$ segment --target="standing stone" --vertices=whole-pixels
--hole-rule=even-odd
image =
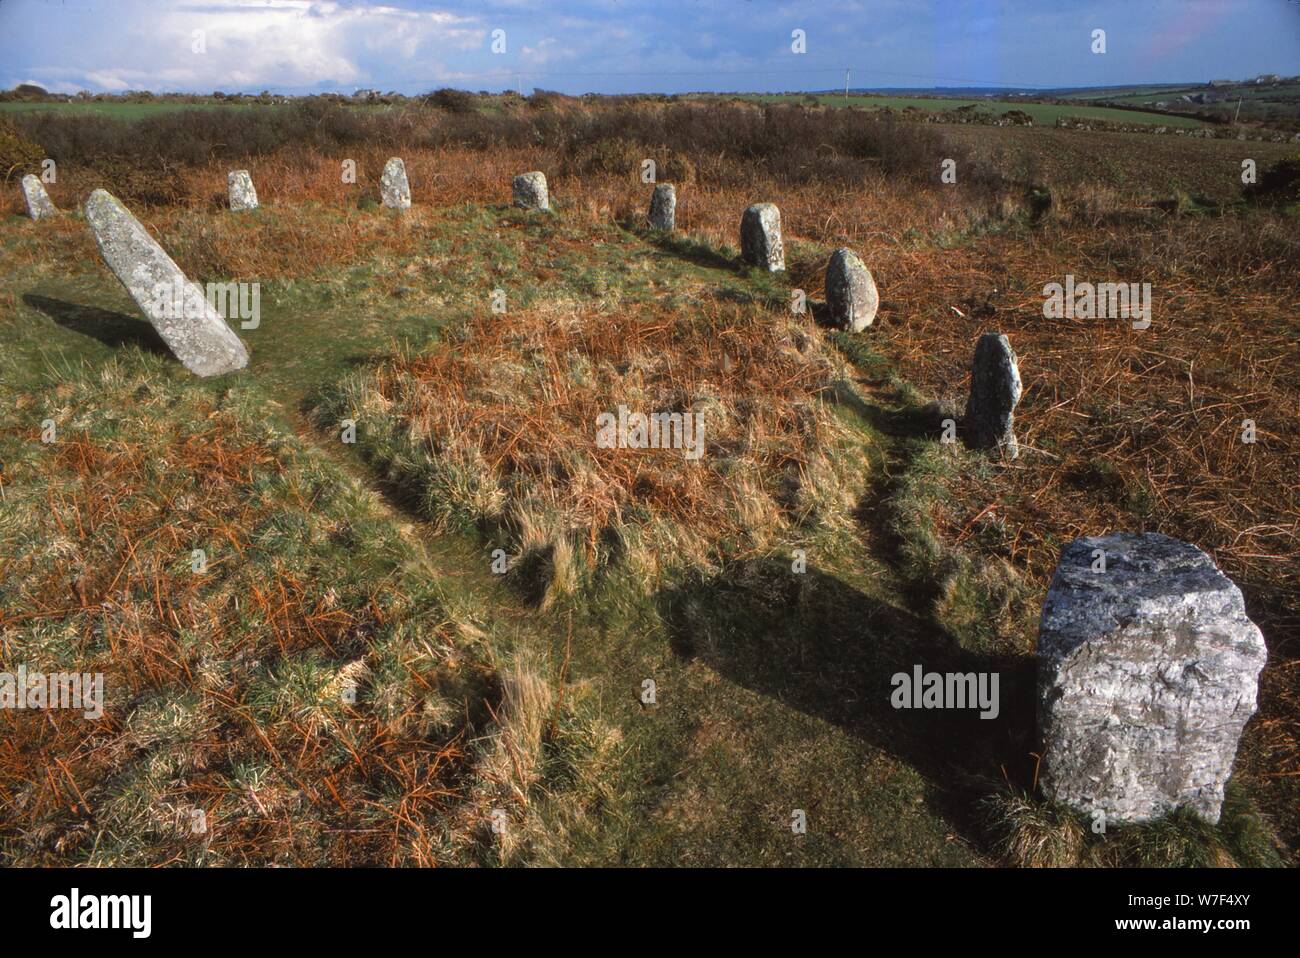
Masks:
[[[833,253],[826,271],[825,284],[827,304],[832,323],[842,329],[859,332],[872,325],[879,305],[879,295],[872,276],[857,255],[847,248],[840,248]]]
[[[103,189],[96,189],[85,203],[85,214],[104,260],[135,301],[172,351],[188,370],[200,376],[218,375],[246,367],[249,354],[243,343],[206,299],[201,288],[187,279],[176,264],[130,212],[114,197]]]
[[[29,215],[33,221],[56,216],[58,211],[50,199],[42,183],[38,177],[32,174],[27,174],[20,180]]]
[[[1115,534],[1077,539],[1064,548],[1043,608],[1038,639],[1038,725],[1044,748],[1040,779],[1048,796],[1114,822],[1144,821],[1184,807],[1217,824],[1242,729],[1256,708],[1257,678],[1268,656],[1261,632],[1245,614],[1242,593],[1198,547],[1160,534]],[[1097,549],[1104,553],[1104,571],[1098,571]]]
[[[674,185],[670,183],[663,183],[655,186],[652,193],[649,211],[649,220],[652,229],[668,232],[674,231],[675,225],[676,194]]]
[[[964,426],[967,443],[977,449],[998,449],[1009,458],[1018,457],[1018,445],[1013,432],[1013,412],[1022,394],[1022,386],[1015,355],[1005,335],[986,332],[977,342],[972,369],[971,390],[965,413]]]
[[[396,157],[388,159],[381,176],[380,185],[381,199],[384,206],[391,208],[405,210],[411,207],[411,195],[403,159]]]
[[[514,206],[528,209],[549,210],[549,199],[547,183],[544,173],[537,170],[514,176],[512,183],[512,202]]]
[[[229,203],[231,211],[238,211],[256,209],[259,205],[255,188],[247,170],[238,170],[228,173],[228,187]]]
[[[762,203],[749,206],[744,212],[740,228],[742,257],[745,262],[772,271],[779,271],[785,269],[779,210],[774,204]]]

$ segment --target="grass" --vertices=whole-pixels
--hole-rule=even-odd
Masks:
[[[649,189],[633,175],[541,148],[404,150],[417,205],[404,217],[361,204],[386,151],[360,156],[361,184],[339,183],[337,157],[275,154],[250,162],[265,207],[238,219],[219,209],[224,164],[181,168],[172,201],[135,208],[194,279],[261,281],[263,312],[247,374],[211,382],[186,379],[103,269],[76,213],[45,223],[0,219],[4,485],[5,590],[0,606],[4,660],[104,661],[130,690],[103,728],[16,726],[11,739],[60,757],[68,774],[41,779],[31,754],[12,744],[0,766],[0,852],[11,862],[964,865],[1056,855],[1090,864],[1271,862],[1294,843],[1290,734],[1288,467],[1300,445],[1266,404],[1291,402],[1285,312],[1295,284],[1286,212],[1216,206],[1212,217],[1145,208],[1138,182],[1046,180],[1053,205],[1035,221],[1018,185],[997,196],[974,184],[900,191],[893,175],[867,170],[851,188],[784,180],[715,156],[693,156],[694,182],[679,187],[680,238],[655,237],[640,226]],[[1032,791],[1032,617],[1061,543],[1077,532],[1148,525],[1208,546],[1243,587],[1274,651],[1233,782],[1234,810],[1213,833],[1177,825],[1102,855],[1031,798],[998,833],[975,809],[988,796]],[[1017,423],[1025,456],[1006,467],[936,441],[934,399],[959,403],[974,336],[992,325],[1012,336],[1027,386]],[[697,472],[659,450],[619,458],[593,448],[593,413],[623,397],[670,406],[708,382],[720,407],[722,454]],[[1096,323],[1042,322],[1040,287],[1065,272],[1156,277],[1158,343]],[[1004,705],[996,722],[889,709],[888,675],[921,662],[927,669],[1000,670]],[[855,337],[816,325],[826,258],[835,245],[854,245],[874,271],[883,301],[875,326]],[[790,273],[775,277],[739,268],[733,243],[740,209],[761,198],[782,206]],[[1240,408],[1268,425],[1245,469],[1232,446],[1186,440],[1196,422]],[[968,128],[990,137],[981,147],[1095,153],[1088,133]],[[534,217],[506,207],[510,172],[547,169],[557,212]],[[1160,172],[1175,182],[1200,175],[1217,144],[1194,141]],[[220,825],[198,844],[173,819],[198,804]],[[196,583],[187,561],[195,542],[215,541],[209,578]],[[95,183],[73,170],[53,190],[65,209]],[[356,446],[337,441],[343,412],[359,412]],[[791,289],[807,292],[812,316],[789,314]],[[514,573],[492,573],[494,547],[514,555]],[[57,447],[38,443],[43,418],[60,424]],[[506,291],[507,313],[491,312],[492,290]]]
[[[542,687],[547,663],[513,657],[448,600],[420,569],[420,558],[359,484],[263,417],[262,396],[233,386],[218,397],[176,375],[162,359],[129,350],[107,363],[54,374],[41,394],[17,393],[0,429],[5,469],[5,594],[0,604],[0,651],[5,661],[48,672],[69,669],[104,673],[107,704],[102,722],[85,721],[79,713],[5,712],[0,787],[6,809],[0,851],[9,864],[433,864],[477,861],[479,826],[505,790],[512,798],[507,817],[518,822],[543,775],[541,738],[530,730],[531,765],[504,768],[496,754],[520,748],[518,728],[566,721],[547,696],[519,700],[514,690],[524,681]],[[32,419],[60,424],[55,443],[32,441]]]
[[[1282,867],[1285,863],[1278,850],[1278,841],[1237,786],[1228,788],[1220,821],[1213,826],[1194,815],[1177,812],[1150,823],[1102,826],[1076,810],[1017,791],[998,792],[981,801],[981,810],[992,842],[1009,865],[1020,867],[1046,867],[1247,868]]]

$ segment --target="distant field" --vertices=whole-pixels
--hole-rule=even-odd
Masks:
[[[996,115],[1015,109],[1029,114],[1037,125],[1053,125],[1059,117],[1065,116],[1121,123],[1143,123],[1176,127],[1197,127],[1203,125],[1196,120],[1154,112],[1137,112],[1100,106],[1029,103],[1016,100],[998,100],[925,97],[852,95],[848,98],[833,94],[756,94],[745,97],[766,102],[805,102],[811,97],[827,105],[903,109],[911,107],[927,111],[947,111],[974,104],[981,111]],[[93,102],[0,102],[0,113],[46,110],[70,114],[97,114],[132,120],[184,109],[248,109],[267,105],[247,102],[231,103],[208,101],[190,103],[174,102]],[[489,101],[479,108],[491,110],[496,104]],[[382,109],[380,105],[366,105],[363,109]]]
[[[1241,85],[1211,88],[1204,85],[1189,85],[1145,88],[1141,87],[1068,92],[1059,94],[1062,98],[1096,103],[1139,107],[1158,101],[1166,101],[1167,108],[1210,118],[1255,122],[1282,129],[1292,129],[1300,118],[1300,83],[1281,83],[1274,85]],[[1193,103],[1179,99],[1183,94],[1205,94],[1212,98],[1209,103]]]
[[[1236,103],[1239,97],[1249,101],[1273,101],[1280,102],[1293,101],[1300,93],[1300,83],[1281,83],[1276,85],[1244,85],[1211,88],[1205,85],[1188,85],[1146,88],[1116,88],[1112,90],[1083,90],[1058,94],[1059,98],[1066,99],[1141,104],[1149,100],[1169,99],[1186,94],[1206,93],[1218,101]]]
[[[1144,87],[1087,88],[1072,90],[1050,91],[1049,95],[1056,99],[1088,101],[1102,100],[1113,101],[1131,98],[1139,100],[1158,98],[1174,92],[1181,94],[1191,89],[1187,84]]]
[[[1195,120],[1159,113],[1138,112],[1091,106],[1070,106],[1024,102],[1019,100],[964,99],[941,97],[908,97],[857,95],[844,96],[833,94],[758,94],[753,97],[763,101],[779,101],[802,102],[813,96],[818,102],[833,106],[888,107],[899,110],[911,107],[928,111],[947,111],[970,105],[976,105],[982,113],[1000,114],[1013,109],[1025,112],[1039,125],[1053,125],[1059,117],[1067,116],[1121,123],[1143,123],[1176,127],[1197,127],[1203,125]]]
[[[67,114],[96,114],[131,120],[144,118],[164,113],[187,109],[247,109],[261,104],[243,103],[196,102],[192,103],[170,102],[33,102],[10,101],[0,103],[0,112],[27,112],[41,110],[54,111]]]

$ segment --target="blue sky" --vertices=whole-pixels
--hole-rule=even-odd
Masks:
[[[1300,4],[1294,0],[733,0],[485,0],[470,3],[418,0],[0,0],[0,88],[33,81],[55,91],[271,91],[292,93],[369,88],[415,94],[444,86],[492,90],[541,87],[570,93],[717,90],[806,90],[842,87],[847,66],[853,87],[997,85],[1042,87],[1241,78],[1262,73],[1300,74]],[[1091,52],[1093,29],[1106,30],[1106,53]],[[792,52],[794,30],[804,31],[806,53]],[[504,52],[493,52],[494,31],[504,31]],[[202,31],[203,51],[195,52],[196,31]]]

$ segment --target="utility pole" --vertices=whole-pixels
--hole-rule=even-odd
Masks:
[[[1236,125],[1238,121],[1240,111],[1243,97],[1239,95],[1239,101],[1238,106],[1236,112],[1234,116],[1234,125]]]
[[[845,74],[845,104],[848,105],[849,91],[849,87],[850,69],[846,67]]]

